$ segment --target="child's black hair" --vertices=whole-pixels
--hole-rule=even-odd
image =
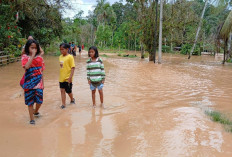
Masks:
[[[25,52],[28,56],[30,54],[29,50],[29,46],[30,47],[32,43],[36,44],[37,52],[36,51],[36,56],[40,54],[40,48],[39,44],[36,40],[32,39],[31,39],[29,40],[28,40],[25,46]]]
[[[69,49],[70,47],[70,45],[66,43],[62,43],[61,45],[60,43],[60,47],[62,47],[66,49]]]
[[[97,47],[93,46],[92,46],[89,48],[88,55],[90,57],[89,53],[91,49],[95,51],[95,55],[94,58],[98,58],[99,56],[98,50]]]

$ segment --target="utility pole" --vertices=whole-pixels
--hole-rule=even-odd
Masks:
[[[158,63],[161,64],[162,56],[162,29],[163,15],[163,0],[160,0],[160,22],[159,37],[159,46],[158,59]]]

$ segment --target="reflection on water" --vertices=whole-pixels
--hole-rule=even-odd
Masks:
[[[104,96],[106,109],[92,108],[90,90],[86,78],[86,66],[87,54],[85,53],[75,58],[76,68],[74,76],[73,89],[76,105],[68,105],[67,109],[61,111],[59,108],[61,101],[58,81],[59,69],[58,57],[45,56],[46,71],[44,75],[45,79],[44,104],[41,109],[42,118],[36,119],[36,126],[29,126],[27,109],[24,104],[23,93],[19,86],[19,81],[24,73],[19,62],[0,68],[0,89],[1,101],[0,121],[1,127],[0,156],[51,156],[81,156],[85,157],[92,156],[96,157],[101,156],[111,157],[118,156],[123,157],[136,156],[179,156],[232,156],[231,144],[232,134],[225,132],[221,125],[214,123],[204,114],[204,110],[208,108],[213,108],[229,114],[232,109],[231,103],[232,91],[232,85],[230,84],[232,73],[232,65],[221,66],[220,58],[216,58],[208,56],[202,56],[194,57],[190,60],[186,59],[186,56],[166,54],[163,57],[163,64],[160,65],[151,63],[146,60],[134,59],[127,59],[114,56],[107,58],[103,58],[107,76],[104,89]],[[97,92],[97,105],[100,105],[99,97]],[[27,148],[30,144],[30,150]]]

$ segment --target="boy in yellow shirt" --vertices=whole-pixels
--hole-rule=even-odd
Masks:
[[[64,109],[66,106],[66,92],[69,96],[71,101],[70,104],[75,104],[75,99],[73,98],[72,87],[72,83],[75,67],[75,65],[73,56],[68,53],[68,51],[70,47],[71,46],[65,43],[62,43],[60,46],[60,50],[61,54],[59,58],[60,66],[60,73],[59,80],[61,95],[62,100],[62,104],[61,109]]]

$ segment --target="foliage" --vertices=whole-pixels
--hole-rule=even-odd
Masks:
[[[231,58],[226,61],[226,62],[231,63],[232,63],[232,59]]]
[[[186,55],[190,53],[192,46],[193,45],[187,44],[186,44],[182,46],[181,50],[181,54],[182,54]]]
[[[158,40],[158,31],[155,38],[155,17],[160,15],[156,13],[156,0],[126,0],[126,3],[122,3],[122,1],[116,2],[112,5],[105,0],[98,0],[93,11],[89,13],[88,17],[83,18],[83,11],[78,12],[73,19],[67,18],[62,18],[61,13],[64,8],[70,8],[68,1],[62,0],[40,0],[36,1],[32,0],[16,0],[11,1],[3,0],[0,6],[0,50],[11,45],[15,45],[19,50],[25,44],[25,40],[21,38],[30,35],[34,36],[44,48],[48,46],[47,50],[54,53],[58,48],[54,46],[54,42],[59,43],[63,41],[68,43],[74,41],[76,45],[80,45],[84,44],[85,48],[90,46],[95,45],[100,49],[113,49],[116,51],[121,51],[121,49],[134,50],[141,50],[142,46],[147,53],[153,54],[154,48],[154,42]],[[174,46],[182,47],[181,54],[188,54],[192,44],[193,44],[197,28],[203,7],[205,2],[201,0],[178,0],[174,1],[164,1],[163,29],[163,36],[166,44],[162,46],[162,52],[171,52]],[[213,45],[216,32],[219,24],[224,22],[228,16],[226,24],[228,27],[230,22],[228,14],[230,11],[228,5],[229,1],[219,2],[221,3],[209,4],[206,10],[201,31],[200,30],[198,45],[194,53],[199,55],[200,49],[200,44],[209,45]]]
[[[21,37],[21,28],[17,25],[16,18],[16,13],[14,9],[14,5],[15,6],[13,1],[9,1],[5,0],[0,3],[0,51],[4,49],[6,47],[11,46],[10,51],[12,48],[11,44],[16,45],[18,45],[18,38]]]
[[[162,48],[162,52],[170,52],[171,51],[170,46],[167,46],[163,45]]]
[[[192,46],[191,44],[184,44],[181,49],[181,54],[182,54],[186,55],[190,53]],[[193,55],[200,55],[200,46],[201,45],[197,44],[193,53]]]
[[[38,40],[45,50],[46,46],[52,42],[54,38],[61,35],[62,31],[61,18],[61,9],[69,5],[63,0],[55,1],[51,2],[50,0],[36,0],[38,1],[30,0],[12,0],[10,1],[6,0],[2,0],[0,3],[0,50],[9,50],[11,54],[14,50],[15,55],[19,55],[20,48],[27,42],[21,37],[23,36],[27,37],[27,36],[31,35],[37,40]],[[16,49],[12,47],[13,44],[16,48]]]
[[[40,43],[44,48],[53,41],[54,37],[61,36],[62,31],[61,16],[61,10],[60,12],[61,5],[65,6],[66,3],[62,0],[58,1],[55,3],[53,3],[48,0],[36,0],[38,1],[30,0],[23,0],[19,1],[15,1],[15,11],[19,11],[19,16],[18,25],[22,28],[22,32],[23,36],[27,36],[32,35],[35,39],[39,41]]]
[[[97,29],[96,34],[97,38],[95,42],[102,47],[104,47],[109,46],[110,40],[111,42],[111,37],[112,33],[111,29],[109,25],[104,25],[102,24],[98,26],[98,31]]]

